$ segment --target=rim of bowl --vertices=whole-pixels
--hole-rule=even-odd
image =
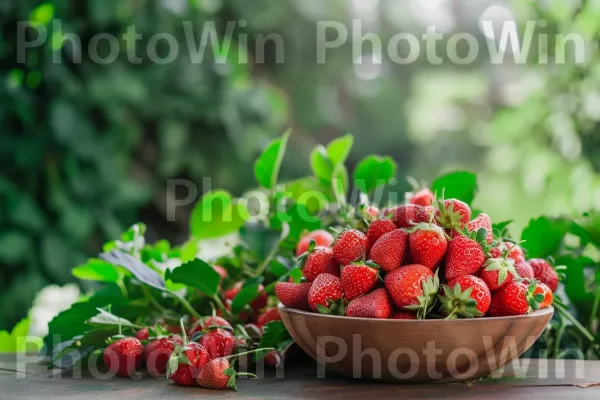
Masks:
[[[490,317],[473,318],[453,319],[448,320],[444,319],[429,319],[419,320],[397,319],[384,319],[372,318],[352,317],[333,315],[322,314],[314,312],[305,311],[297,309],[285,307],[280,307],[280,310],[284,310],[285,312],[298,314],[321,318],[330,318],[343,320],[364,321],[379,323],[459,323],[479,323],[491,320],[501,320],[518,319],[538,317],[554,313],[554,306],[550,306],[541,310],[537,310],[529,314],[525,315]]]

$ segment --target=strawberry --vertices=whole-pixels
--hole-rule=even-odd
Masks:
[[[109,345],[105,350],[103,356],[104,363],[110,371],[121,377],[132,377],[135,370],[139,368],[143,360],[143,344],[136,338],[130,337],[126,337],[117,340]]]
[[[474,219],[470,221],[466,224],[466,229],[470,232],[475,232],[482,228],[486,229],[487,233],[486,240],[488,244],[492,244],[493,240],[492,222],[488,214],[485,213],[481,213]]]
[[[450,230],[461,228],[471,220],[471,208],[465,203],[456,199],[449,199],[444,201],[439,201],[437,210],[436,211],[436,221],[444,228]]]
[[[532,309],[537,311],[540,302],[544,301],[544,295],[540,293],[534,294],[536,287],[535,283],[527,285],[526,283],[514,281],[503,287],[492,296],[491,304],[489,310],[489,315],[494,316],[527,315]]]
[[[310,307],[315,311],[326,314],[333,314],[344,315],[344,305],[342,284],[340,278],[330,274],[321,274],[314,281],[309,291],[308,299]]]
[[[221,276],[221,280],[228,278],[228,274],[226,270],[221,266],[217,265],[212,265],[212,268]]]
[[[377,284],[379,276],[379,267],[375,264],[369,262],[359,263],[361,262],[347,265],[341,273],[341,282],[346,301],[349,301],[357,297],[371,292]]]
[[[436,269],[444,257],[448,247],[447,235],[441,227],[431,223],[421,223],[413,227],[409,232],[409,253],[413,263],[420,264],[425,266],[432,270]]]
[[[424,207],[429,206],[433,204],[435,200],[435,196],[429,188],[424,188],[414,193],[409,199],[409,203],[419,205]]]
[[[501,258],[489,258],[484,264],[480,273],[480,276],[493,293],[502,287],[508,285],[516,279],[520,279],[515,267],[513,259]]]
[[[376,207],[371,205],[365,208],[364,212],[366,216],[374,217],[378,217],[380,213],[379,209]]]
[[[382,236],[372,247],[369,255],[371,260],[378,265],[385,271],[388,272],[400,267],[404,262],[407,254],[408,234],[405,230],[397,229]]]
[[[534,271],[529,263],[523,260],[523,261],[515,262],[515,269],[517,273],[522,279],[526,279],[533,280],[535,279]]]
[[[207,351],[211,360],[220,357],[228,356],[232,354],[235,344],[235,338],[230,331],[222,328],[212,328],[204,332],[199,342]]]
[[[449,282],[443,288],[443,295],[439,296],[441,303],[441,312],[448,317],[446,319],[461,317],[466,318],[483,317],[490,307],[491,297],[490,290],[483,280],[477,277],[470,275],[464,275]]]
[[[279,310],[276,306],[272,308],[267,309],[258,317],[256,325],[258,326],[258,328],[262,330],[264,326],[265,325],[269,322],[278,320],[282,320],[280,315]]]
[[[418,318],[417,317],[416,313],[399,311],[395,311],[390,318],[390,319],[409,320],[415,320]]]
[[[230,363],[227,358],[217,358],[208,362],[200,372],[196,380],[198,386],[209,389],[215,389],[220,390],[231,389],[236,390],[235,381],[237,376],[248,376],[256,378],[255,374],[236,372]]]
[[[539,282],[538,282],[534,291],[534,295],[542,294],[544,296],[543,300],[539,303],[539,309],[547,308],[548,307],[552,305],[554,296],[552,291],[546,284]]]
[[[268,298],[268,293],[264,290],[264,286],[261,283],[258,288],[258,294],[256,298],[250,302],[251,308],[256,312],[266,307]],[[225,300],[233,301],[235,297],[241,290],[243,286],[243,282],[238,282],[230,289],[225,292]]]
[[[149,338],[149,329],[146,327],[137,331],[135,336],[138,340],[142,341],[143,340],[148,340]]]
[[[392,311],[392,308],[389,297],[385,289],[381,288],[370,293],[356,298],[349,303],[346,309],[346,316],[351,317],[372,318],[387,319],[390,315]]]
[[[432,308],[435,302],[439,287],[439,278],[428,268],[418,264],[413,264],[398,268],[387,274],[384,280],[385,287],[390,295],[396,307],[401,308],[411,311],[417,311],[417,315],[419,319],[423,319]]]
[[[525,261],[525,257],[524,253],[522,249],[519,245],[509,242],[504,242],[503,244],[505,248],[506,249],[510,249],[509,254],[508,252],[508,257],[514,260],[515,262],[516,263],[520,261]]]
[[[369,244],[367,236],[363,233],[355,229],[346,229],[336,238],[332,245],[333,253],[336,259],[341,266],[345,266],[355,261],[362,260],[366,257]]]
[[[196,385],[195,378],[210,360],[210,356],[206,349],[201,345],[195,342],[188,342],[184,336],[184,341],[182,345],[176,345],[168,361],[166,375],[178,385],[183,386],[192,386]]]
[[[319,275],[323,273],[328,273],[336,276],[340,276],[340,268],[337,262],[332,249],[328,247],[314,247],[314,243],[312,241],[308,251],[299,257],[299,263],[301,266],[304,278],[311,283]]]
[[[478,231],[469,233],[467,237],[462,233],[456,236],[451,240],[447,250],[445,266],[446,266],[445,276],[448,281],[464,275],[471,275],[477,273],[484,263],[486,259],[486,251],[488,247],[486,240],[487,232],[484,228]]]
[[[303,310],[310,310],[308,299],[308,296],[312,283],[298,283],[278,282],[275,287],[275,293],[280,302],[287,307]]]
[[[378,218],[371,222],[368,229],[367,233],[367,237],[371,248],[377,240],[385,234],[390,232],[396,229],[396,226],[392,220],[387,218]]]
[[[532,259],[528,261],[532,268],[534,273],[535,278],[545,284],[554,292],[558,289],[558,276],[556,272],[552,267],[546,260],[540,259]]]
[[[400,205],[388,211],[391,215],[392,220],[398,228],[410,228],[418,223],[425,222],[429,221],[429,215],[424,207],[414,204],[406,204],[404,205]]]
[[[174,335],[170,337],[160,337],[153,340],[145,347],[144,356],[148,372],[154,377],[163,376],[166,372],[168,361],[176,345],[182,345],[183,340],[180,336]]]
[[[316,230],[309,233],[302,237],[298,243],[296,249],[296,256],[300,256],[308,250],[310,242],[314,240],[316,246],[330,247],[334,240],[333,236],[328,232],[324,230]]]

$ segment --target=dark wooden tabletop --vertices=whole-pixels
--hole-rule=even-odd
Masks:
[[[180,388],[165,380],[158,380],[148,377],[137,380],[118,378],[103,380],[97,379],[84,372],[81,377],[68,376],[58,371],[48,371],[45,366],[34,362],[18,362],[13,355],[0,355],[0,400],[41,399],[76,399],[80,398],[109,400],[138,399],[187,399],[191,397],[201,397],[207,399],[265,399],[294,398],[327,399],[339,398],[348,399],[382,399],[386,398],[433,399],[439,398],[450,399],[513,399],[544,400],[557,399],[600,400],[600,361],[588,361],[584,362],[522,359],[519,366],[506,368],[502,376],[488,378],[474,382],[454,384],[436,384],[424,385],[390,384],[344,378],[328,373],[326,378],[317,378],[317,367],[308,365],[288,367],[277,372],[284,377],[277,377],[276,371],[268,371],[263,379],[257,380],[239,379],[238,384],[239,391],[214,391],[197,388]]]

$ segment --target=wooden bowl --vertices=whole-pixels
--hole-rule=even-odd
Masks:
[[[280,308],[282,321],[296,342],[307,354],[333,371],[348,377],[399,382],[453,382],[471,380],[487,375],[523,354],[537,339],[542,333],[553,315],[554,310],[550,307],[524,316],[445,320],[401,320],[354,318],[324,315],[286,308]]]

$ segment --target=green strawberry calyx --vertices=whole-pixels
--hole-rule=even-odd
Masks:
[[[345,315],[346,303],[345,299],[341,299],[336,301],[329,299],[327,299],[327,306],[319,304],[316,305],[317,312],[321,314],[328,315],[336,315],[341,316]]]
[[[520,277],[515,269],[514,260],[505,258],[491,258],[484,263],[483,270],[487,272],[498,271],[498,285],[502,285],[507,278],[509,273],[516,279],[520,279]]]
[[[536,288],[539,281],[535,280],[528,280],[529,286],[528,284],[526,295],[527,302],[530,308],[529,312],[539,310],[539,304],[544,301],[544,296],[542,293],[534,294]]]
[[[459,211],[454,211],[454,202],[450,202],[450,204],[446,207],[444,199],[442,198],[436,202],[439,213],[436,217],[437,222],[443,227],[447,229],[453,229],[460,228],[462,225],[461,221],[463,217]]]
[[[436,304],[440,285],[438,270],[433,277],[430,277],[422,281],[423,295],[417,297],[418,303],[413,305],[405,306],[406,310],[417,312],[417,319],[425,319]]]
[[[473,289],[473,287],[470,287],[463,291],[460,285],[458,283],[452,288],[446,285],[443,285],[443,293],[445,294],[439,296],[441,307],[443,314],[447,315],[446,319],[465,318],[473,318],[485,315],[477,309],[477,301],[471,297]]]

